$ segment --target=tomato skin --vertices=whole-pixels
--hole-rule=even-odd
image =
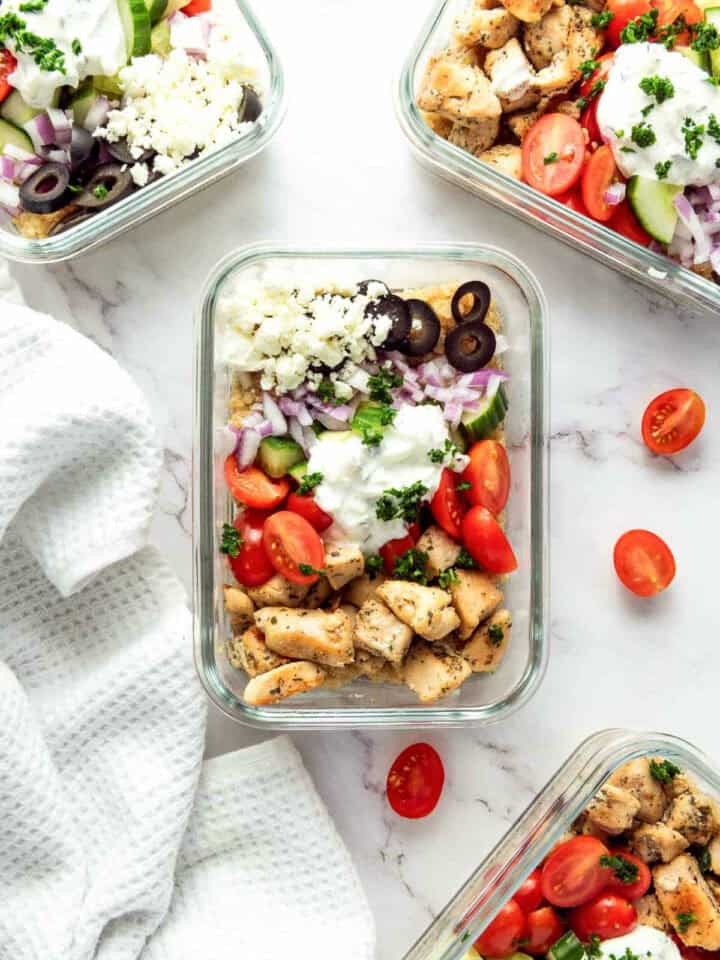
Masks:
[[[553,944],[562,936],[566,929],[565,925],[553,907],[547,906],[530,912],[527,916],[528,932],[528,943],[523,946],[523,950],[531,954],[545,955]]]
[[[649,246],[652,241],[652,237],[643,229],[633,211],[628,201],[625,198],[620,204],[616,206],[607,225],[612,229],[629,239],[645,247]]]
[[[448,535],[458,540],[461,538],[462,524],[462,519],[464,511],[462,501],[456,489],[456,473],[444,467],[441,477],[440,483],[431,501],[431,510],[436,521]]]
[[[543,899],[542,886],[541,882],[542,872],[540,868],[536,868],[526,879],[514,894],[514,899],[525,913],[528,914],[538,909],[542,903]]]
[[[527,920],[522,910],[514,899],[510,899],[501,909],[489,925],[475,942],[475,947],[483,957],[503,958],[509,956],[519,948],[519,941],[524,940],[527,934]]]
[[[588,217],[589,215],[582,199],[582,192],[578,184],[573,189],[566,194],[558,197],[557,200],[567,206],[574,211]]]
[[[299,564],[308,564],[316,570],[323,569],[325,561],[324,545],[317,532],[306,519],[291,511],[283,510],[269,516],[265,523],[263,533],[263,544],[269,559],[276,571],[293,583],[308,585],[315,583],[319,578],[318,573],[304,574],[299,570]]]
[[[505,447],[496,441],[484,440],[473,445],[469,452],[470,462],[462,474],[462,479],[471,485],[466,495],[471,504],[484,506],[494,515],[498,515],[504,508],[508,500],[510,485],[510,467]]]
[[[579,93],[581,97],[588,97],[597,81],[606,78],[613,61],[614,53],[609,51],[597,58],[598,67],[587,80],[583,81],[579,89]],[[610,4],[609,2],[606,9],[610,10]],[[616,21],[612,20],[610,26]],[[597,99],[596,95],[593,99]],[[610,31],[608,29],[608,36]]]
[[[616,894],[630,901],[634,901],[645,895],[650,887],[652,880],[650,869],[644,861],[626,849],[612,849],[610,855],[619,856],[637,867],[637,879],[631,883],[625,883],[613,873],[606,887],[607,892]]]
[[[674,578],[676,571],[675,559],[670,549],[664,541],[654,533],[644,530],[631,530],[622,535],[615,545],[613,558],[617,576],[626,588],[638,596],[650,597],[666,589]]]
[[[522,178],[531,186],[549,196],[558,196],[569,190],[580,177],[584,159],[585,141],[581,125],[573,118],[561,113],[546,113],[529,130],[522,143]],[[555,153],[558,159],[553,162],[545,163],[546,158]]]
[[[589,143],[602,144],[603,142],[597,118],[597,113],[599,97],[595,96],[584,110],[581,116],[581,126],[587,133]]]
[[[234,499],[249,507],[258,509],[271,510],[280,505],[286,497],[290,488],[289,481],[285,478],[277,480],[272,480],[258,468],[253,466],[248,467],[241,471],[238,466],[235,455],[231,454],[225,461],[224,472],[226,482]]]
[[[181,12],[187,16],[194,16],[202,13],[209,12],[212,8],[212,0],[191,0],[186,6],[181,8]]]
[[[681,15],[687,25],[701,22],[704,18],[704,12],[691,0],[653,0],[652,5],[658,8],[658,28],[663,27],[675,22]],[[675,36],[675,45],[688,45],[690,38],[687,30],[683,30]]]
[[[591,154],[582,175],[581,185],[583,201],[588,213],[592,218],[602,222],[610,220],[616,208],[607,203],[604,198],[605,191],[610,187],[617,175],[617,170],[611,148],[604,144]]]
[[[508,539],[497,521],[485,507],[473,506],[463,518],[462,535],[464,545],[476,562],[489,572],[499,574],[512,572],[517,569],[518,563]]]
[[[320,533],[332,525],[333,521],[332,517],[320,508],[312,494],[301,495],[294,491],[290,493],[287,500],[286,507],[289,511],[296,513],[303,517]]]
[[[10,50],[2,49],[0,52],[0,101],[3,101],[10,93],[13,89],[7,78],[14,72],[17,66],[17,60]]]
[[[397,559],[410,549],[415,546],[417,539],[410,531],[407,536],[389,541],[379,549],[379,553],[383,560],[384,571],[388,576],[392,576]]]
[[[554,906],[563,908],[576,907],[589,901],[604,889],[611,874],[611,869],[601,866],[600,858],[609,854],[608,848],[596,837],[581,835],[559,844],[547,858],[542,868],[542,888],[545,899]]]
[[[650,0],[609,0],[606,9],[614,15],[606,31],[606,43],[613,50],[621,45],[621,32],[630,21],[648,12],[651,8]]]
[[[570,915],[569,921],[571,929],[581,941],[588,943],[592,935],[596,935],[602,940],[623,936],[631,932],[637,924],[637,912],[634,906],[624,898],[612,893],[602,893],[591,901],[576,908]]]
[[[442,761],[436,750],[429,744],[422,742],[411,745],[403,750],[394,761],[389,770],[386,785],[388,802],[394,811],[400,816],[411,819],[417,819],[429,815],[435,808],[442,792],[445,776]]]
[[[674,454],[684,449],[694,441],[703,428],[706,414],[704,401],[696,392],[685,388],[676,388],[665,392],[654,398],[645,410],[642,421],[642,437],[647,447],[654,453],[661,455]]]
[[[263,527],[268,514],[257,510],[245,509],[233,520],[233,526],[239,531],[243,541],[237,557],[227,556],[228,563],[236,580],[242,585],[250,587],[262,585],[275,574],[275,570],[268,557],[263,545]]]

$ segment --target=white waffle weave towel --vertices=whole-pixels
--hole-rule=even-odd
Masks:
[[[144,545],[155,499],[160,460],[148,411],[136,386],[110,357],[70,328],[23,306],[0,262],[0,960],[224,960],[231,956],[263,960],[285,955],[323,960],[371,960],[374,940],[372,920],[351,861],[291,742],[284,738],[202,764],[206,706],[191,663],[190,620],[183,590],[157,551]]]

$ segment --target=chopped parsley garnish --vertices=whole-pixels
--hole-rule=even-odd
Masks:
[[[625,132],[624,129],[618,129],[613,131],[616,138],[621,139],[624,135]]]
[[[612,869],[615,877],[624,884],[628,885],[634,883],[638,878],[639,870],[638,866],[620,855],[604,855],[600,857],[600,865],[604,867],[608,867]]]
[[[674,48],[678,35],[687,29],[688,26],[683,15],[681,13],[673,22],[662,27],[658,32],[657,36],[660,41],[664,43],[665,47],[670,51]]]
[[[628,946],[624,953],[619,956],[619,957],[612,953],[610,955],[610,960],[641,960],[640,956],[632,951]],[[648,952],[648,958],[650,955]]]
[[[720,76],[716,77],[714,76],[705,76],[705,81],[715,86],[720,86]]]
[[[108,188],[102,183],[96,185],[92,192],[95,197],[100,200],[106,198],[109,192]]]
[[[463,547],[460,552],[455,562],[454,567],[462,569],[474,569],[477,565],[475,561],[465,547]]]
[[[694,37],[690,45],[693,50],[700,52],[715,50],[720,47],[720,34],[714,25],[704,21],[701,21],[697,23],[689,25],[689,29]]]
[[[711,872],[711,857],[709,849],[705,846],[697,856],[698,865],[702,873],[706,873]]]
[[[300,495],[307,495],[323,481],[323,474],[318,471],[311,473],[306,473],[304,477],[302,478],[299,486],[297,492]]]
[[[696,915],[691,911],[689,912],[683,912],[676,915],[677,922],[680,933],[686,933],[691,924],[697,921]]]
[[[317,386],[315,391],[320,400],[325,403],[329,403],[338,406],[343,404],[343,400],[336,397],[335,392],[335,385],[328,379],[323,379]]]
[[[577,109],[583,111],[588,104],[588,99],[584,97],[579,97],[575,102]]]
[[[400,387],[403,382],[403,378],[398,372],[384,368],[379,370],[376,375],[371,375],[368,379],[368,390],[371,399],[386,404],[390,404],[393,398],[391,393],[391,389]]]
[[[655,172],[658,180],[666,179],[669,173],[672,164],[672,160],[666,160],[655,164]]]
[[[493,645],[498,646],[502,641],[504,637],[504,631],[501,625],[496,623],[497,624],[491,624],[488,628],[488,638]]]
[[[318,569],[314,568],[311,564],[303,563],[299,563],[298,568],[300,572],[303,576],[308,576],[315,575],[324,576],[326,572],[324,569]]]
[[[595,958],[601,956],[601,942],[600,937],[596,934],[592,934],[588,944],[585,948],[585,951],[590,958]]]
[[[544,165],[548,165],[557,162],[559,159],[558,153],[553,151],[544,157],[543,160]]]
[[[222,538],[220,548],[220,552],[228,555],[232,557],[237,557],[241,546],[243,542],[243,538],[238,530],[230,524],[223,523]]]
[[[48,0],[28,0],[19,5],[19,12],[41,12],[47,4]]]
[[[633,154],[637,152],[634,148],[628,146],[624,146],[620,148],[621,152],[627,153],[631,153]]]
[[[423,483],[417,481],[405,488],[391,488],[385,491],[376,503],[376,515],[378,519],[388,521],[399,518],[412,523],[416,518],[420,504],[429,490]]]
[[[707,126],[707,132],[710,137],[718,143],[720,143],[720,124],[714,114],[710,114]]]
[[[383,566],[383,558],[378,554],[372,554],[365,558],[365,571],[368,575],[369,579],[373,580],[380,571]]]
[[[604,89],[607,83],[606,79],[599,79],[595,81],[588,94],[588,99],[590,100],[600,94]]]
[[[582,79],[586,80],[599,68],[599,61],[592,59],[581,62],[578,68],[581,74]]]
[[[642,122],[633,126],[631,130],[631,140],[640,147],[645,148],[651,146],[656,142],[656,136],[654,130],[646,121]]]
[[[461,481],[456,484],[456,491],[460,492],[471,489],[471,483],[468,481]]]
[[[16,52],[29,54],[41,69],[50,72],[56,71],[65,74],[65,55],[51,38],[41,37],[27,29],[27,22],[12,11],[0,16],[0,47],[7,46],[9,39],[13,41]]]
[[[79,56],[82,51],[82,45],[79,39],[75,38],[72,42],[71,48],[74,55]]]
[[[658,13],[658,8],[652,8],[651,10],[629,21],[620,34],[621,43],[633,43],[646,41],[652,37],[657,27]]]
[[[447,459],[453,459],[457,454],[459,452],[455,444],[450,439],[446,439],[443,448],[433,448],[428,451],[428,456],[431,462],[437,464],[443,463]]]
[[[651,774],[654,779],[661,783],[670,783],[674,777],[682,773],[681,769],[669,760],[658,761],[651,759],[649,763],[649,769]]]
[[[603,10],[605,11],[593,13],[591,17],[591,22],[592,26],[598,29],[606,29],[609,24],[614,18],[615,14],[607,10]]]
[[[673,83],[669,78],[653,75],[642,79],[639,84],[641,90],[649,96],[654,98],[658,104],[660,104],[672,98],[675,92]]]
[[[457,572],[453,566],[439,573],[437,580],[440,587],[445,588],[449,587],[453,583],[457,582],[459,578]]]
[[[641,113],[643,117],[647,117],[651,111],[655,108],[655,104],[649,104],[641,110]]]
[[[383,433],[381,430],[366,426],[363,426],[362,431],[362,443],[370,447],[375,447],[379,446],[383,438]]]
[[[691,159],[695,160],[702,145],[705,129],[704,125],[697,124],[690,118],[686,118],[683,123],[682,130],[685,141],[685,151]]]
[[[428,557],[427,553],[414,547],[412,547],[399,556],[396,560],[392,574],[393,578],[407,580],[423,584],[427,584],[427,579],[426,568]]]

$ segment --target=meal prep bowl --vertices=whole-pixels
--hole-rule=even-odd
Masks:
[[[663,255],[644,248],[480,160],[434,133],[424,120],[416,102],[416,96],[428,59],[448,46],[453,20],[458,10],[458,0],[440,0],[423,27],[403,66],[396,91],[396,110],[400,124],[418,160],[433,172],[508,211],[600,261],[680,302],[685,302],[716,311],[720,308],[720,286],[681,266]]]
[[[209,697],[231,718],[257,726],[278,729],[438,726],[485,723],[498,720],[520,706],[534,693],[543,675],[547,656],[547,523],[548,513],[546,327],[547,310],[543,294],[532,274],[513,256],[494,247],[471,244],[434,244],[405,249],[339,250],[330,251],[258,245],[238,249],[220,262],[207,281],[196,318],[193,492],[194,586],[194,637],[196,665]],[[420,706],[407,687],[357,682],[340,689],[320,689],[269,707],[250,707],[241,700],[247,677],[229,664],[225,643],[231,633],[223,601],[223,584],[232,580],[219,548],[222,525],[232,519],[232,502],[223,477],[224,450],[219,441],[227,422],[232,372],[219,357],[216,306],[228,283],[241,272],[266,266],[302,270],[353,283],[372,276],[396,288],[478,279],[488,282],[502,314],[509,347],[503,358],[510,377],[506,437],[513,478],[508,509],[508,532],[518,558],[519,570],[506,581],[506,604],[513,613],[514,628],[507,654],[496,674],[473,674],[455,694],[430,706]]]
[[[600,732],[585,740],[558,771],[447,905],[438,917],[406,955],[404,960],[462,960],[468,949],[535,867],[539,865],[599,789],[618,767],[633,759],[647,755],[660,756],[675,762],[709,793],[720,798],[720,772],[704,754],[685,741],[662,733],[641,733],[615,729]]]
[[[10,223],[0,226],[0,255],[16,261],[32,263],[52,263],[74,258],[120,235],[171,206],[231,173],[265,147],[277,131],[283,119],[285,108],[283,70],[269,39],[245,0],[230,0],[236,4],[245,27],[248,52],[257,68],[263,91],[263,112],[247,133],[203,157],[193,160],[178,173],[163,177],[74,227],[56,236],[38,240],[23,238]]]

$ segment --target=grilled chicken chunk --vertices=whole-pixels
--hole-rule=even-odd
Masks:
[[[345,599],[357,607],[361,607],[366,600],[376,598],[378,588],[384,583],[387,578],[382,574],[378,574],[372,579],[366,573],[350,582],[343,593]]]
[[[320,577],[315,583],[311,585],[303,601],[303,606],[308,609],[317,609],[324,606],[333,591],[328,581],[325,577]]]
[[[504,609],[496,612],[478,629],[466,645],[461,649],[460,653],[468,662],[473,672],[493,672],[499,666],[511,637],[512,619],[510,612]]]
[[[427,640],[440,640],[458,627],[460,620],[451,603],[449,594],[440,588],[423,586],[409,581],[392,580],[385,583],[378,589],[378,596],[389,606],[393,613],[416,633]]]
[[[242,696],[246,703],[256,706],[270,705],[288,697],[307,692],[324,684],[326,672],[314,663],[303,661],[293,661],[261,674],[249,681]]]
[[[260,586],[247,588],[247,593],[256,607],[276,606],[297,607],[303,602],[309,590],[308,586],[295,584],[287,580],[279,574],[276,574],[265,583]]]
[[[630,828],[640,807],[640,802],[633,794],[628,791],[608,783],[600,790],[587,807],[587,816],[590,821],[609,835],[619,835]]]
[[[644,862],[650,864],[660,861],[668,863],[685,850],[689,844],[685,837],[662,822],[650,824],[643,824],[637,827],[630,836],[629,846]]]
[[[500,121],[499,117],[469,123],[459,122],[454,123],[447,139],[451,143],[470,153],[474,156],[478,156],[495,143],[500,130]]]
[[[499,6],[489,9],[477,3],[465,10],[455,23],[455,41],[464,46],[469,47],[478,46],[493,49],[501,48],[509,39],[517,34],[520,25],[519,20],[503,6]]]
[[[526,54],[537,71],[547,68],[563,53],[568,53],[571,71],[575,72],[581,63],[592,58],[595,52],[602,47],[601,33],[591,25],[592,12],[585,7],[567,4],[550,10],[539,22],[530,24],[525,28],[523,42]]]
[[[712,951],[720,949],[720,908],[705,880],[695,859],[688,854],[682,854],[669,863],[657,866],[652,870],[656,895],[667,918],[684,944]]]
[[[401,663],[409,648],[413,637],[413,631],[407,624],[398,619],[380,598],[371,598],[362,605],[357,614],[354,629],[354,640],[355,646],[370,653],[380,656],[394,663]]]
[[[552,5],[553,0],[503,0],[503,4],[508,11],[515,17],[525,23],[530,24],[537,22],[545,15]]]
[[[667,826],[681,833],[691,843],[706,845],[720,826],[715,820],[713,807],[710,798],[693,788],[692,790],[681,794],[673,799],[666,811],[664,819]]]
[[[457,580],[450,585],[452,601],[459,617],[458,637],[462,640],[468,639],[481,622],[487,618],[499,605],[503,599],[503,594],[490,574],[475,570],[458,570]]]
[[[637,921],[639,925],[652,927],[669,934],[671,928],[663,911],[659,901],[655,895],[651,893],[644,896],[634,902],[637,913]]]
[[[537,105],[533,110],[520,112],[511,114],[505,117],[505,122],[512,133],[521,142],[535,123],[545,111],[547,104],[547,100]]]
[[[517,39],[513,37],[501,48],[488,53],[485,60],[484,68],[491,80],[491,88],[500,101],[504,113],[530,108],[539,100],[539,94],[535,87],[535,72]]]
[[[471,673],[470,665],[465,659],[440,648],[419,641],[414,644],[407,657],[401,672],[403,680],[417,695],[422,703],[431,703],[457,689]]]
[[[231,627],[234,634],[242,633],[253,622],[254,606],[247,594],[242,589],[225,585],[224,590],[224,601]]]
[[[720,875],[720,836],[713,839],[708,846],[708,850],[710,858],[710,867],[713,873]]]
[[[243,669],[250,677],[254,677],[287,663],[291,662],[286,658],[275,654],[268,648],[263,635],[256,626],[250,626],[241,636],[237,636],[228,642],[228,653],[230,661],[234,667]]]
[[[497,144],[479,155],[479,159],[495,167],[505,174],[519,180],[522,176],[522,153],[521,148],[513,144]]]
[[[353,544],[332,544],[326,546],[325,559],[325,576],[332,589],[338,590],[363,573],[364,569],[364,560],[363,555],[359,547]]]
[[[620,768],[611,776],[609,783],[626,790],[633,794],[641,804],[636,817],[644,822],[652,824],[661,819],[666,808],[667,800],[663,786],[651,775],[649,758],[641,757],[627,763]]]
[[[498,119],[502,111],[499,100],[491,90],[489,80],[480,68],[458,62],[446,55],[431,59],[418,94],[418,104],[421,109],[442,114],[453,120],[468,123],[475,120]]]
[[[439,526],[431,525],[419,538],[416,545],[417,549],[427,554],[426,571],[429,579],[434,579],[442,572],[454,565],[461,551],[461,545],[447,534]]]
[[[330,612],[319,610],[294,609],[285,607],[266,607],[255,612],[255,623],[264,634],[267,647],[280,655],[303,660],[309,660],[335,667],[353,662],[352,624],[347,614],[341,610]]]

